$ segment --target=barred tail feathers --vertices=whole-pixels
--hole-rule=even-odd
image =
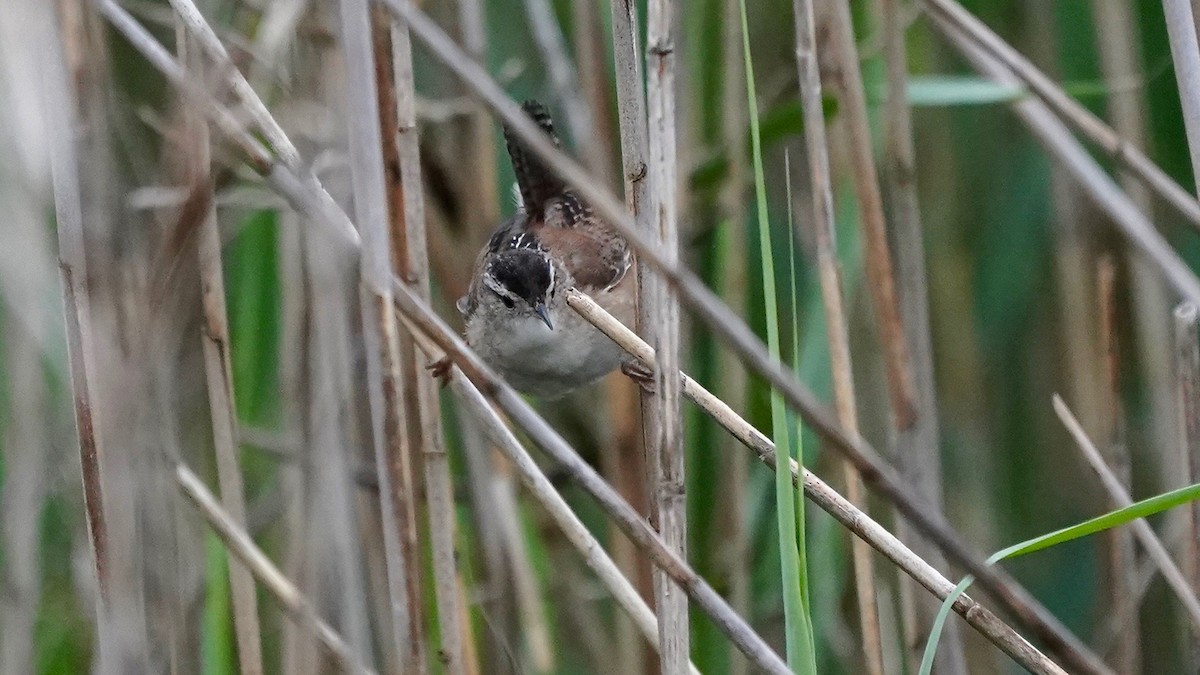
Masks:
[[[522,201],[527,214],[534,219],[540,219],[544,206],[550,198],[562,194],[564,186],[561,180],[551,172],[539,158],[506,126],[503,131],[508,151]],[[545,106],[535,100],[525,101],[522,107],[529,116],[551,139],[557,147],[559,142],[554,130],[553,120]]]

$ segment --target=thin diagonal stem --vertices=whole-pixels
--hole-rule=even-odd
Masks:
[[[941,600],[954,590],[954,584],[869,516],[806,469],[801,469],[795,460],[790,460],[794,484],[802,486],[808,498],[844,525],[859,538],[891,560],[906,573]],[[1024,667],[1036,673],[1063,673],[1060,668],[991,612],[970,599],[960,605],[963,595],[953,608],[983,635]],[[735,413],[731,408],[684,373],[680,373],[684,394],[771,468],[775,466],[775,447],[772,441]],[[567,296],[571,307],[646,366],[659,370],[654,350],[634,333],[602,309],[590,297],[573,288]]]
[[[789,673],[786,663],[728,605],[721,596],[655,533],[640,515],[535,412],[519,394],[502,380],[415,294],[405,285],[397,280],[394,290],[397,306],[416,328],[435,342],[474,385],[506,412],[512,421],[523,429],[535,443],[595,499],[626,535],[678,584],[688,595],[756,666],[767,673]]]

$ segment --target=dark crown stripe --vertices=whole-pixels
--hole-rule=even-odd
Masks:
[[[564,189],[563,182],[556,177],[512,131],[509,127],[505,126],[503,130],[507,148],[518,186],[526,211],[532,219],[540,220],[543,216],[543,209],[549,199],[562,193]],[[555,145],[559,147],[559,141],[555,133],[552,119],[546,108],[539,102],[530,100],[523,104],[524,111],[550,138]]]

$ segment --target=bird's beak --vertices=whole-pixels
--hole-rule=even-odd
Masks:
[[[553,324],[549,316],[547,308],[545,304],[539,301],[533,308],[538,317],[542,319],[549,329],[553,330],[554,328]]]

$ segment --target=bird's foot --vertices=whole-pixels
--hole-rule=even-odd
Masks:
[[[655,392],[655,371],[633,358],[622,361],[620,368],[622,372],[642,388],[646,392],[652,394]]]
[[[448,355],[426,366],[426,368],[432,376],[439,380],[441,387],[445,386],[449,383],[450,371],[453,363]]]

